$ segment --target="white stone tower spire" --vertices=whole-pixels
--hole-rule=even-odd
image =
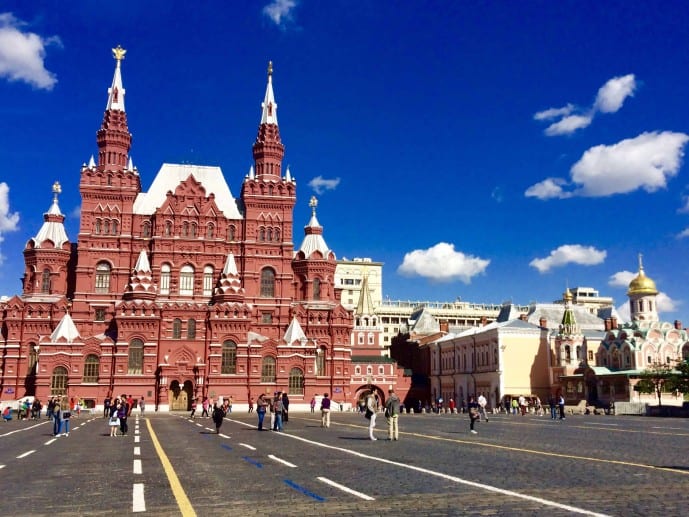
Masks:
[[[114,59],[117,62],[111,87],[108,90],[108,101],[106,106],[106,110],[118,110],[124,112],[125,110],[124,98],[125,94],[125,90],[122,83],[121,70],[121,61],[124,59],[126,52],[119,44],[117,47],[112,49]]]

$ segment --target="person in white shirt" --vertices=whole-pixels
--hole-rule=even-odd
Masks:
[[[479,405],[479,420],[482,414],[485,421],[486,422],[488,422],[488,419],[486,409],[487,401],[486,397],[482,394],[478,397],[477,401]]]

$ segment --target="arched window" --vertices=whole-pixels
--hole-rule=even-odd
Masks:
[[[566,345],[565,348],[565,361],[566,363],[570,363],[571,361],[571,349],[569,345]]]
[[[274,240],[277,242],[279,242],[280,238],[280,229],[278,228],[277,227],[274,231]]]
[[[180,277],[179,294],[183,296],[192,296],[194,291],[193,292],[194,282],[194,267],[190,265],[186,265],[181,268],[180,273]]]
[[[207,225],[206,236],[208,239],[212,239],[214,236],[214,228],[213,224],[210,223]]]
[[[68,372],[66,368],[61,366],[57,366],[59,367],[54,368],[51,378],[51,396],[63,396],[67,394],[68,380]]]
[[[103,233],[107,235],[108,234],[110,233],[110,220],[106,219],[103,223]]]
[[[113,220],[112,222],[112,226],[111,233],[114,235],[118,234],[119,223],[117,220]]]
[[[151,237],[151,224],[149,221],[145,221],[142,226],[142,237],[147,238]]]
[[[192,223],[191,226],[191,237],[196,237],[197,235],[197,227],[196,223]]]
[[[259,230],[259,238],[258,240],[262,242],[265,241],[265,228],[261,227]]]
[[[166,295],[170,293],[170,288],[171,268],[169,264],[162,264],[161,269],[160,283],[159,288],[159,293],[162,295]]]
[[[203,283],[203,296],[210,296],[213,294],[214,276],[214,270],[212,266],[204,266]]]
[[[194,339],[196,336],[196,321],[193,319],[189,319],[187,323],[187,338],[190,339]]]
[[[614,368],[619,369],[620,367],[620,360],[619,351],[616,349],[612,351],[611,367]]]
[[[164,235],[167,236],[171,236],[172,234],[172,222],[170,221],[166,221],[165,224]]]
[[[298,368],[291,368],[289,376],[289,386],[288,393],[291,395],[304,395],[304,376],[302,370]]]
[[[42,277],[41,292],[46,294],[50,293],[51,283],[51,274],[50,269],[46,268],[47,269],[44,269],[42,273]]]
[[[236,343],[230,340],[223,342],[222,349],[222,353],[221,374],[236,374],[236,349],[237,351]]]
[[[276,362],[274,357],[270,356],[264,357],[262,362],[261,377],[261,382],[266,383],[276,383]]]
[[[182,228],[182,236],[184,237],[188,237],[189,235],[189,224],[188,222],[184,222]]]
[[[313,300],[317,301],[320,300],[321,294],[321,283],[319,278],[315,278],[313,281]]]
[[[577,346],[576,349],[576,357],[577,361],[580,361],[582,358],[582,348],[581,346]]]
[[[261,272],[260,297],[275,297],[275,273],[273,269],[269,268],[264,268]]]
[[[236,237],[236,229],[234,225],[230,225],[228,228],[228,240],[230,241],[234,241]]]
[[[325,361],[326,355],[324,347],[320,347],[317,351],[316,364],[316,376],[322,376],[326,375],[325,370]]]
[[[29,358],[28,371],[29,375],[34,375],[37,373],[36,370],[38,359],[37,345],[34,343],[29,343]]]
[[[266,239],[267,241],[271,241],[273,240],[273,236],[272,229],[270,228],[268,228],[266,232]]]
[[[99,359],[97,355],[93,354],[88,354],[85,359],[83,374],[83,383],[98,383],[99,365]]]
[[[134,339],[129,343],[128,364],[128,374],[142,374],[143,365],[144,345],[142,340],[138,339]]]
[[[101,226],[102,224],[100,219],[96,219],[95,224],[95,232],[96,234],[100,234],[101,232]]]
[[[177,318],[173,320],[172,337],[174,339],[181,339],[181,319]]]
[[[96,267],[95,285],[95,289],[96,293],[108,293],[110,289],[111,267],[109,263],[105,262],[99,262]]]

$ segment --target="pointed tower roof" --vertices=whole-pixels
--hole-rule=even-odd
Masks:
[[[316,209],[318,202],[315,196],[312,196],[308,205],[312,208],[312,215],[308,225],[304,227],[305,233],[305,237],[299,249],[299,251],[303,252],[306,258],[310,257],[314,251],[318,251],[322,254],[323,258],[328,258],[329,254],[333,253],[327,245],[323,237],[323,230],[318,221],[316,215]]]
[[[117,62],[111,87],[108,90],[108,99],[106,107],[106,110],[116,110],[124,112],[125,108],[124,102],[125,90],[122,83],[121,70],[121,61],[124,59],[126,52],[119,44],[117,47],[112,49],[114,59]]]
[[[125,296],[130,299],[153,299],[156,294],[156,288],[153,282],[150,264],[146,251],[142,249],[139,255],[131,276],[130,281],[125,291]]]
[[[366,273],[363,278],[363,279],[358,302],[355,314],[360,315],[369,315],[374,314],[372,301],[370,291],[368,285],[368,273]]]
[[[49,342],[56,343],[63,339],[72,344],[76,339],[80,337],[79,333],[69,313],[67,311],[51,335]]]
[[[218,287],[215,288],[214,298],[218,302],[236,302],[244,300],[245,289],[241,287],[241,282],[233,253],[229,253],[222,271]]]
[[[657,295],[658,291],[655,282],[650,278],[645,275],[642,260],[642,254],[639,254],[638,259],[639,264],[638,275],[630,282],[627,294],[628,296],[637,295]]]
[[[269,61],[267,73],[268,73],[268,77],[266,90],[263,103],[262,104],[262,111],[261,124],[278,124],[277,119],[277,104],[275,100],[272,83],[273,66],[272,61]]]
[[[565,302],[565,308],[560,328],[560,333],[564,335],[571,335],[579,333],[579,329],[577,324],[572,306],[573,297],[569,288],[567,288],[563,295],[563,298]]]
[[[52,187],[53,197],[53,202],[48,211],[44,215],[44,222],[38,233],[33,239],[34,244],[36,248],[42,248],[44,242],[48,241],[52,242],[55,248],[61,248],[63,244],[69,241],[64,225],[64,215],[62,214],[58,205],[58,196],[61,192],[61,187],[59,182],[55,182]]]
[[[296,341],[300,342],[307,339],[303,330],[296,317],[294,316],[287,330],[283,339],[287,344],[292,344]]]

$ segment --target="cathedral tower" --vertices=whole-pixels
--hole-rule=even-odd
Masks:
[[[658,292],[655,282],[650,278],[645,275],[642,260],[642,256],[640,253],[639,258],[639,268],[637,276],[630,282],[627,293],[630,305],[630,317],[632,322],[658,322],[659,318],[657,310],[656,299]]]

